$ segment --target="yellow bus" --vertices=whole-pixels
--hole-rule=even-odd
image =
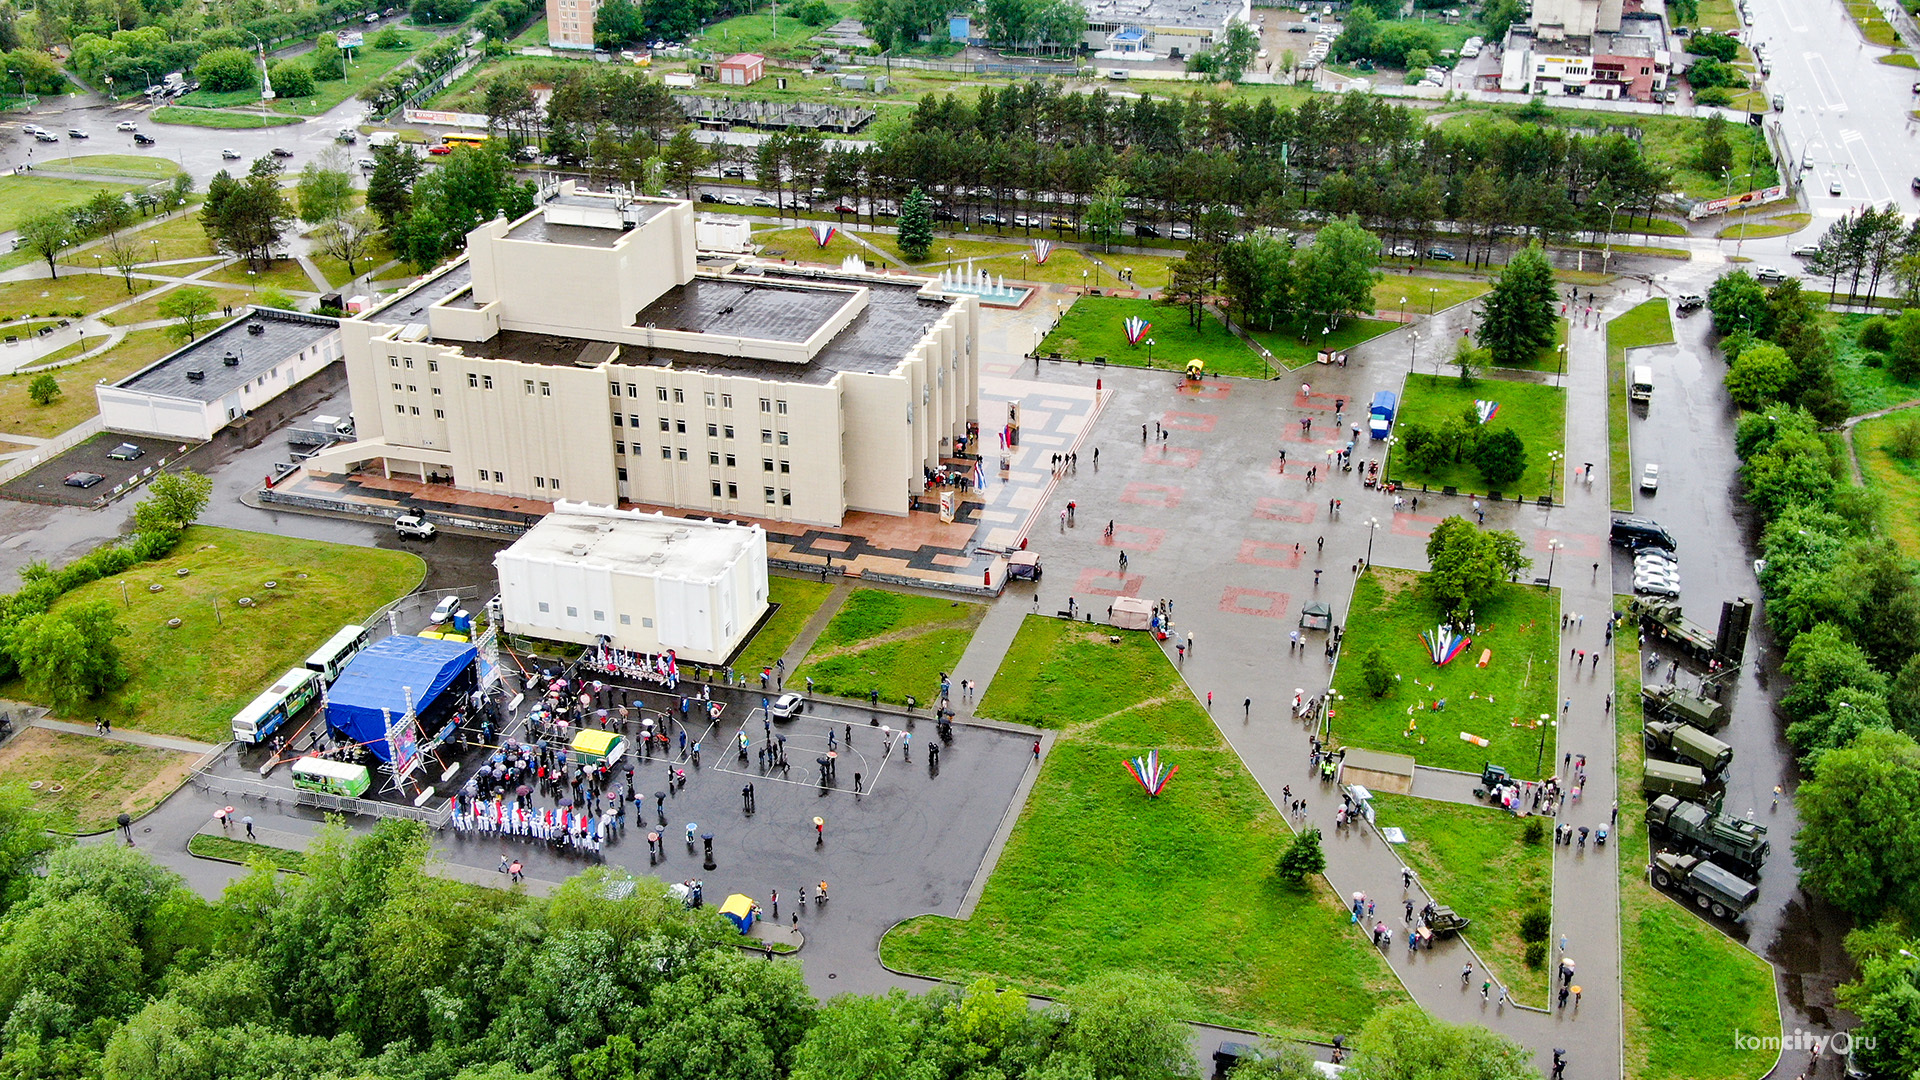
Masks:
[[[442,138],[442,145],[450,148],[466,146],[483,146],[489,142],[489,135],[461,132],[445,134]]]

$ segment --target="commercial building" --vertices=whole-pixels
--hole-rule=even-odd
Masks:
[[[469,233],[465,257],[341,328],[358,441],[329,448],[307,461],[308,473],[343,473],[374,464],[387,473],[441,479],[462,490],[518,499],[650,504],[698,509],[715,515],[838,525],[849,510],[905,515],[929,471],[977,427],[978,337],[975,298],[942,292],[934,280],[717,261],[704,269],[696,253],[694,211],[687,201],[621,198],[584,192],[565,182],[546,203],[517,221],[494,220]]]
[[[589,645],[602,644],[633,653],[675,652],[680,659],[716,664],[725,663],[769,605],[766,534],[758,525],[693,520],[563,501],[494,560],[499,577],[502,618],[509,633]]]
[[[717,81],[723,85],[736,86],[748,86],[760,80],[765,75],[765,57],[760,55],[743,53],[735,55],[717,64]]]
[[[1208,52],[1219,42],[1232,21],[1251,23],[1251,0],[1083,0],[1089,22],[1082,42],[1101,59],[1154,60],[1164,56],[1176,60]]]
[[[238,318],[114,384],[94,387],[104,426],[111,431],[203,442],[341,357],[341,336],[337,319],[254,306]]]
[[[1645,101],[1654,101],[1666,91],[1675,63],[1662,15],[1641,9],[1640,0],[1536,0],[1528,23],[1511,26],[1504,47],[1499,88],[1504,91]]]
[[[592,50],[594,46],[594,20],[600,5],[599,0],[546,0],[546,9],[549,43],[551,48],[577,50]]]

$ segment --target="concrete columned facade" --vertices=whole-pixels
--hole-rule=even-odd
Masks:
[[[726,515],[837,525],[849,510],[905,515],[923,479],[978,418],[978,312],[972,297],[944,293],[930,280],[747,264],[703,271],[697,262],[692,204],[669,200],[619,200],[565,186],[554,198],[519,221],[494,220],[469,233],[467,257],[341,328],[359,441],[327,449],[307,464],[310,472],[340,472],[378,460],[389,473],[447,480],[460,489],[514,498],[669,505]]]

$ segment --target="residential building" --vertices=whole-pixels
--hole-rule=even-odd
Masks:
[[[550,48],[576,50],[592,50],[594,46],[594,20],[600,5],[598,0],[546,0],[546,8],[549,44]]]
[[[1082,42],[1101,59],[1153,60],[1162,57],[1180,59],[1209,52],[1222,37],[1227,26],[1234,21],[1251,23],[1251,0],[1081,0],[1087,11],[1088,26]]]
[[[696,253],[694,208],[685,200],[633,199],[583,192],[569,182],[533,212],[513,222],[497,218],[468,234],[466,256],[341,329],[358,440],[321,451],[306,464],[309,473],[342,473],[377,463],[386,473],[448,479],[458,489],[510,498],[664,505],[727,515],[838,526],[850,510],[904,515],[956,438],[977,433],[978,321],[974,297],[944,293],[933,280],[776,266],[723,258],[704,269]]]
[[[563,501],[496,558],[503,620],[508,633],[589,645],[602,644],[638,654],[673,650],[681,660],[724,664],[768,608],[767,534],[757,525],[697,520]]]
[[[1641,0],[1536,0],[1529,23],[1511,26],[1505,42],[1499,86],[1502,91],[1651,101],[1665,92],[1676,62],[1664,19],[1659,13],[1642,10]]]
[[[236,319],[114,384],[94,386],[103,424],[110,431],[203,442],[342,357],[340,320],[255,306]]]

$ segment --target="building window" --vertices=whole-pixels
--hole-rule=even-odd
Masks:
[[[704,396],[706,407],[711,408],[716,406],[716,395],[711,392],[706,392]]]
[[[677,452],[676,455],[678,460],[684,462],[689,460],[688,452],[685,447],[676,448]]]
[[[716,498],[721,497],[722,493],[722,483],[716,480],[711,482],[711,490],[712,496]]]
[[[733,400],[731,394],[721,394],[721,401],[722,407],[729,409],[733,408]]]
[[[671,432],[671,424],[668,418],[662,417],[658,419],[659,429],[662,433],[667,433]]]
[[[444,409],[434,409],[434,415],[437,420],[445,420],[445,413]]]
[[[620,388],[618,383],[610,384],[611,397],[618,398],[620,395]]]
[[[411,357],[403,359],[403,366],[407,369],[412,369],[414,366],[414,361]]]
[[[621,625],[631,625],[631,616],[627,614],[623,613],[619,615],[619,621]]]
[[[504,483],[503,473],[499,471],[493,471],[493,479],[495,483]]]
[[[761,433],[763,444],[773,444],[773,431],[764,428]]]
[[[661,455],[663,459],[670,460],[672,456],[672,451],[670,447],[666,446],[661,446]]]
[[[605,616],[603,611],[599,610],[595,610],[593,614],[594,621],[605,621]]]
[[[470,388],[477,388],[479,384],[478,377],[476,374],[470,373],[467,376],[467,381]]]
[[[668,401],[668,394],[667,389],[663,386],[656,386],[657,399],[662,402]]]
[[[398,382],[392,383],[392,388],[394,392],[400,392],[402,389],[402,384]]]
[[[738,499],[738,484],[730,482],[726,485],[727,491],[727,497],[730,499]]]
[[[439,372],[439,364],[437,359],[429,358],[428,363],[428,370],[431,372]]]
[[[731,440],[731,439],[735,438],[735,430],[733,425],[725,425],[723,430],[724,438]]]
[[[622,415],[615,411],[612,415],[612,422],[614,427],[618,428],[623,426]]]
[[[435,386],[430,388],[431,394],[433,396],[441,396],[441,387]],[[290,371],[288,375],[292,375]]]
[[[627,397],[632,398],[638,398],[637,385],[632,383],[626,383]]]
[[[407,387],[407,391],[410,393],[417,393],[417,385],[409,384]]]
[[[490,374],[482,376],[482,388],[490,390],[494,388],[493,382],[493,378]]]
[[[774,461],[771,459],[763,459],[763,471],[768,472],[774,471]]]
[[[785,400],[778,400],[776,403],[778,414],[783,415],[787,414],[788,410],[787,403]]]
[[[685,420],[675,420],[675,431],[679,434],[685,434],[687,430]]]
[[[533,395],[535,392],[535,380],[527,379],[523,380],[524,386],[524,390],[527,395]]]
[[[720,464],[719,455],[717,452],[713,452],[709,451],[709,464],[716,467]]]
[[[624,456],[626,453],[626,445],[624,441],[616,441],[615,445],[616,455]]]
[[[718,436],[718,425],[710,423],[707,426],[707,434],[709,438],[716,437]]]
[[[641,426],[638,414],[628,414],[628,424],[637,431]]]
[[[549,487],[557,492],[560,487],[560,481],[556,476],[548,478]]]
[[[551,397],[551,387],[549,382],[545,381],[541,381],[540,384],[541,395]]]
[[[732,454],[727,454],[725,457],[725,465],[729,468],[736,467],[737,463],[736,455]]]
[[[785,460],[779,461],[779,472],[783,474],[790,474],[790,463]]]
[[[784,446],[789,445],[789,433],[785,431],[780,431],[778,438],[778,444]]]
[[[389,359],[391,367],[397,368],[399,365],[398,357],[390,355]]]
[[[791,492],[785,489],[781,489],[781,504],[787,506],[791,506]]]
[[[541,600],[538,604],[538,610],[543,613],[546,613],[550,611],[549,603]]]
[[[400,404],[395,404],[395,409],[397,414],[404,415],[405,413],[405,406]]]
[[[617,479],[621,482],[626,482],[628,479],[627,469],[623,467],[617,469]]]
[[[775,502],[776,492],[774,488],[769,487],[764,489],[764,499],[767,504],[772,504]]]
[[[654,623],[652,618],[643,616],[641,622],[643,628],[649,628],[653,627]]]
[[[577,617],[577,609],[575,606],[569,605],[566,609],[567,616],[571,618],[573,617]]]
[[[684,403],[684,392],[682,388],[675,387],[673,391],[673,399],[675,403]]]
[[[544,489],[545,485],[545,478],[536,476],[535,479],[535,487]]]
[[[416,416],[420,415],[420,408],[417,406],[410,406],[409,411],[411,415]]]
[[[761,398],[759,402],[760,410],[763,413],[771,412],[771,400],[766,398]]]

